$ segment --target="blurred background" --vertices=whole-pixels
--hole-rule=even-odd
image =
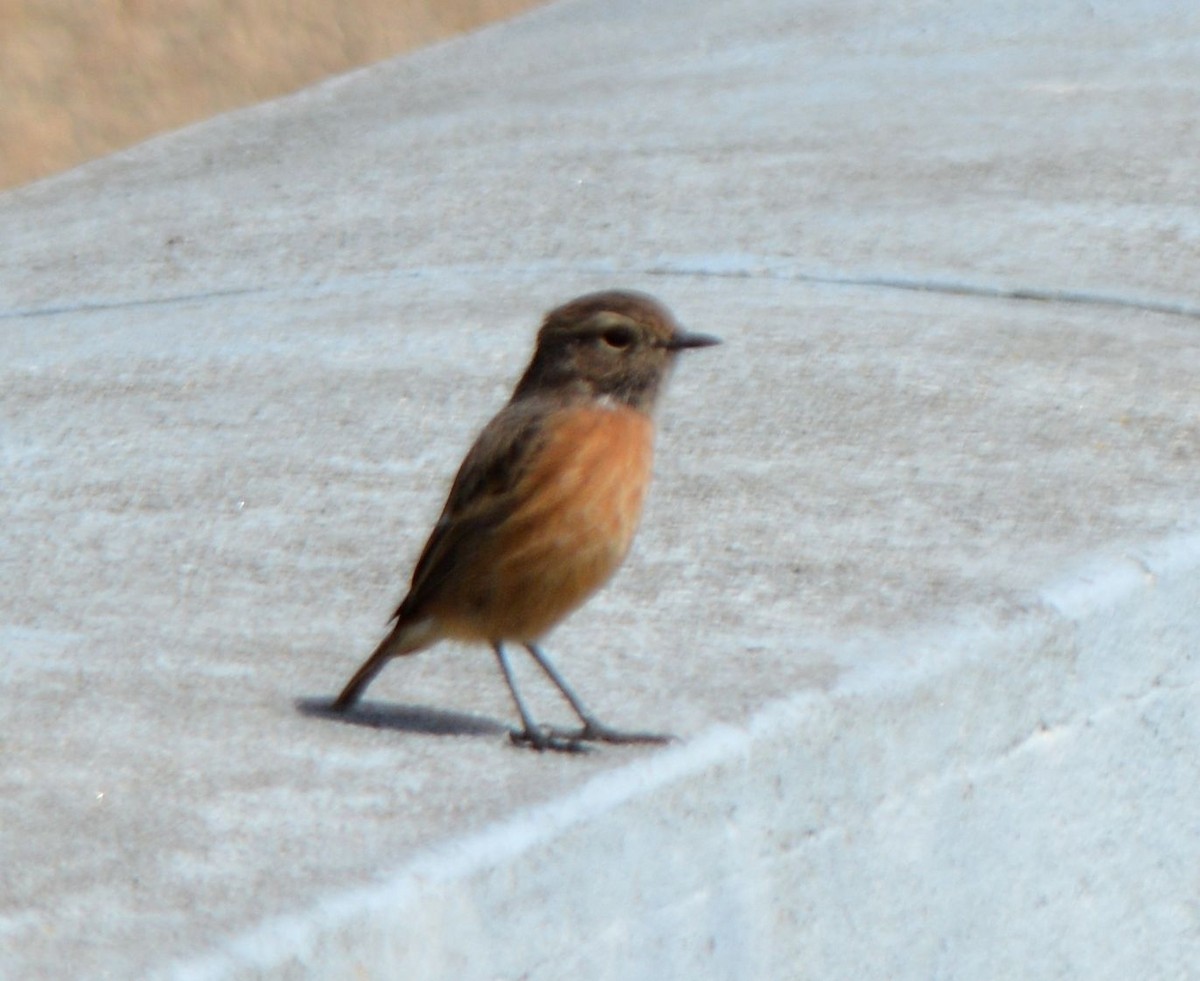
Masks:
[[[0,190],[35,180],[172,129],[236,107],[278,96],[331,75],[460,33],[535,6],[540,0],[0,0]]]

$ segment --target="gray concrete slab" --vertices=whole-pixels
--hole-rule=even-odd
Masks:
[[[1041,5],[1015,0],[960,13],[939,4],[753,2],[736,5],[573,2],[199,126],[0,198],[0,386],[5,522],[0,531],[0,781],[0,963],[6,976],[931,977],[1177,977],[1197,959],[1195,702],[1200,428],[1198,325],[1200,13],[1193,4]],[[388,670],[356,725],[301,709],[333,692],[378,638],[461,454],[521,370],[540,313],[584,289],[645,288],[727,344],[683,362],[664,406],[657,481],[636,551],[616,583],[551,638],[563,671],[614,722],[672,727],[684,741],[668,750],[608,749],[583,757],[541,756],[507,747],[508,697],[487,653],[448,646]]]

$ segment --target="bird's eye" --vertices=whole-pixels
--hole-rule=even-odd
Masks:
[[[617,349],[622,349],[627,348],[632,345],[635,339],[635,335],[633,330],[627,327],[612,327],[605,331],[601,336],[604,343],[610,347]]]

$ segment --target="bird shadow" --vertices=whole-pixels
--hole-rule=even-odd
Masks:
[[[461,736],[509,734],[510,727],[494,719],[472,714],[436,709],[428,706],[363,702],[347,712],[334,710],[332,698],[296,698],[294,705],[299,713],[308,717],[327,719],[345,724],[438,736]]]

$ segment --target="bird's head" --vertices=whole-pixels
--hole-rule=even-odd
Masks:
[[[552,310],[546,316],[538,336],[536,351],[514,394],[514,401],[539,394],[567,399],[608,398],[643,411],[651,410],[679,351],[720,343],[715,337],[683,331],[663,304],[640,292],[614,290],[585,295]]]

